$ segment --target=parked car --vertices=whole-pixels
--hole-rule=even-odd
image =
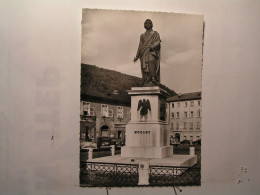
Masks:
[[[190,141],[188,140],[184,140],[179,143],[185,145],[190,145]]]
[[[97,147],[100,148],[105,148],[110,147],[111,143],[111,138],[109,137],[99,137],[97,140]]]
[[[201,145],[201,139],[199,139],[197,140],[192,142],[193,145]]]
[[[91,140],[86,140],[88,141],[81,141],[80,146],[81,149],[96,148],[97,148],[97,144],[95,143]]]
[[[111,144],[117,146],[115,147],[119,147],[123,146],[123,143],[121,139],[117,138],[112,138],[111,140]]]

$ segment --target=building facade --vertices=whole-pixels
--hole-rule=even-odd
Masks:
[[[167,106],[169,111],[168,120],[168,126],[170,130],[170,138],[171,142],[177,142],[177,143],[184,140],[195,141],[201,139],[201,92],[195,92],[193,93],[189,93],[176,95],[167,99]]]
[[[124,144],[125,138],[125,125],[129,122],[130,118],[130,106],[108,104],[105,102],[97,102],[81,101],[80,110],[80,115],[81,119],[80,126],[80,141],[86,141],[90,140],[96,142],[98,137],[105,137],[116,138],[120,139]]]

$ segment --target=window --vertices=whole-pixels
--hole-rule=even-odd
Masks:
[[[117,118],[118,118],[122,119],[123,117],[123,107],[122,106],[118,106],[117,109]]]
[[[94,109],[93,107],[90,107],[90,114],[91,116],[95,116]]]
[[[188,103],[186,101],[185,103],[185,107],[187,107]]]
[[[180,107],[180,103],[177,103],[177,107]]]
[[[197,113],[197,117],[200,118],[200,110],[198,110]]]
[[[193,129],[193,122],[190,122],[190,129]]]
[[[131,121],[131,110],[129,110],[129,118]]]
[[[83,139],[87,138],[84,136],[87,134],[83,133],[81,135],[82,140]]]
[[[187,136],[184,136],[184,140],[188,139],[187,138]]]
[[[176,113],[176,118],[179,118],[179,112]]]
[[[90,103],[88,102],[82,102],[83,108],[83,113],[85,116],[89,116],[90,112]]]
[[[174,108],[174,103],[170,104],[172,105],[172,108]]]
[[[83,102],[83,115],[88,116],[94,116],[95,115],[94,110],[94,108],[92,107],[90,107],[90,103],[88,102]]]
[[[184,117],[187,118],[187,112],[184,112]]]
[[[174,129],[174,125],[175,124],[171,123],[171,129]]]
[[[200,101],[198,101],[198,106],[200,106]]]
[[[83,108],[85,108],[89,106],[91,104],[88,102],[83,101],[82,104],[83,104]]]
[[[174,118],[174,113],[171,113],[171,118]]]
[[[182,124],[184,125],[183,128],[186,129],[187,129],[187,123],[185,122]]]
[[[176,125],[176,129],[179,129],[179,123],[177,121]]]
[[[190,114],[190,118],[193,118],[193,111],[191,111]]]
[[[200,129],[200,122],[197,122],[197,127],[195,128]]]
[[[114,110],[110,109],[108,111],[108,117],[113,117],[113,111]]]
[[[86,139],[88,140],[89,139],[90,131],[89,127],[87,125],[86,128]]]
[[[109,114],[108,105],[101,105],[101,116],[104,117],[109,117]]]
[[[191,107],[195,106],[194,105],[194,101],[191,101]]]

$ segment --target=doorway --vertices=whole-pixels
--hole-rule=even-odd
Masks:
[[[105,125],[101,127],[101,137],[110,137],[110,131],[108,126]]]
[[[180,139],[180,134],[178,133],[175,134],[175,138],[179,143]]]

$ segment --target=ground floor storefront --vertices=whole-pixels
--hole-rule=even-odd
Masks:
[[[84,120],[81,120],[80,125],[80,141],[82,142],[87,141],[91,141],[97,144],[98,138],[105,137],[107,137],[111,139],[117,139],[124,144],[125,142],[125,128],[126,124],[124,123],[115,123],[112,121],[106,120],[108,121],[104,121],[94,118],[96,117],[89,117]]]

